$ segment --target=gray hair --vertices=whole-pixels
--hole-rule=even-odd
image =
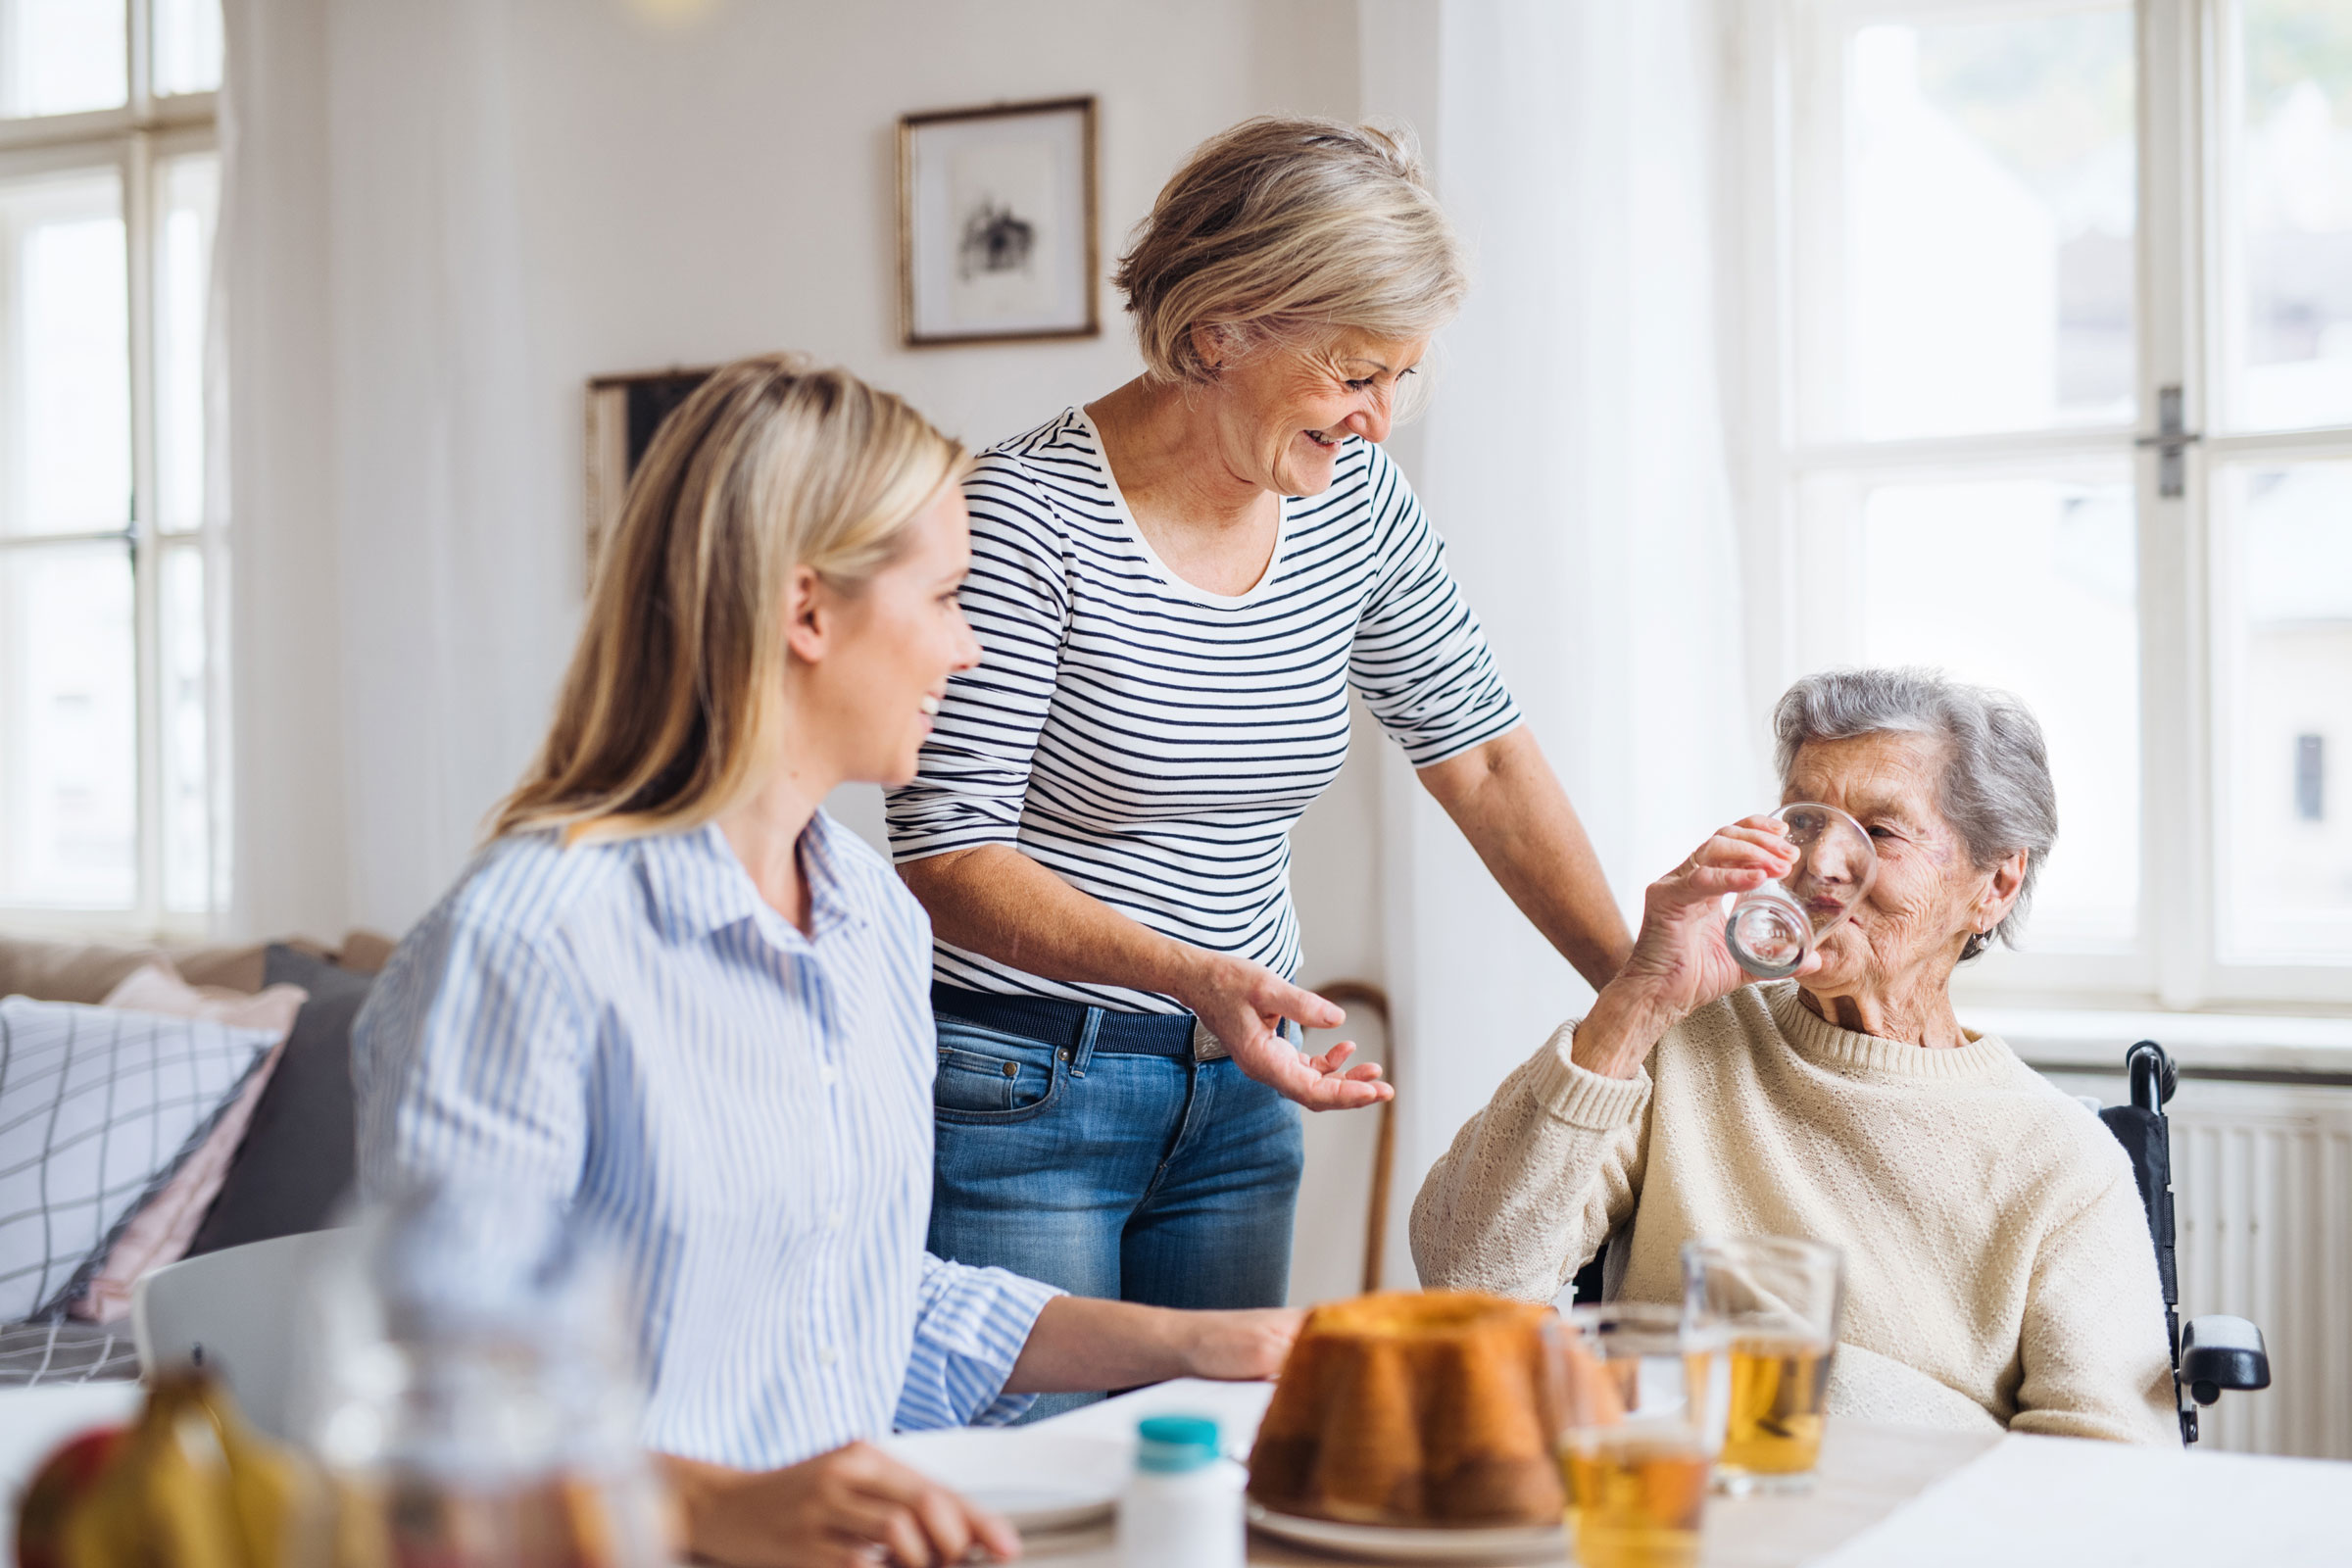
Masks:
[[[1955,682],[1934,668],[1907,667],[1826,671],[1802,677],[1775,706],[1776,762],[1785,788],[1803,745],[1884,733],[1916,733],[1939,739],[1946,749],[1937,806],[1964,840],[1977,870],[1987,870],[2021,849],[2028,855],[2022,888],[2012,908],[1989,934],[1971,933],[1961,958],[1972,959],[1997,939],[2015,948],[2042,863],[2057,834],[2056,799],[2041,727],[2021,701],[2006,692]]]

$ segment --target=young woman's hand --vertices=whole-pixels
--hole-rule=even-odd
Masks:
[[[964,1500],[866,1443],[853,1444],[774,1472],[746,1472],[663,1454],[662,1465],[684,1513],[687,1553],[697,1560],[740,1568],[872,1568],[878,1560],[909,1568],[937,1568],[965,1561],[975,1546],[1005,1562],[1020,1555],[1020,1538],[1006,1522]]]
[[[1186,1351],[1187,1375],[1204,1379],[1232,1381],[1272,1380],[1279,1372],[1305,1318],[1301,1308],[1185,1312],[1194,1337]]]
[[[1281,979],[1263,966],[1236,956],[1200,952],[1190,983],[1173,994],[1213,1033],[1247,1075],[1312,1110],[1358,1108],[1394,1097],[1394,1087],[1381,1081],[1379,1064],[1345,1065],[1356,1049],[1352,1043],[1341,1042],[1321,1055],[1309,1056],[1297,1051],[1280,1031],[1283,1019],[1297,1020],[1303,1028],[1334,1028],[1345,1020],[1345,1011],[1322,998]]]

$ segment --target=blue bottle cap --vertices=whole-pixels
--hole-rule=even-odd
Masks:
[[[1200,1416],[1166,1415],[1145,1418],[1139,1425],[1138,1468],[1154,1473],[1184,1473],[1203,1467],[1219,1458],[1219,1432],[1215,1420]]]

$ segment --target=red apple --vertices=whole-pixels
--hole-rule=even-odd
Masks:
[[[129,1429],[119,1425],[91,1429],[66,1442],[45,1459],[24,1493],[18,1523],[17,1552],[20,1568],[64,1568],[59,1555],[60,1533],[72,1503],[100,1477]]]

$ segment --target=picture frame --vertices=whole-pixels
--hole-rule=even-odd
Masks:
[[[586,391],[585,465],[585,583],[593,585],[602,545],[619,522],[628,483],[662,420],[715,371],[715,367],[674,367],[662,370],[602,375],[589,380]]]
[[[899,270],[902,340],[906,348],[1099,337],[1097,101],[1085,96],[906,114],[899,122]]]

